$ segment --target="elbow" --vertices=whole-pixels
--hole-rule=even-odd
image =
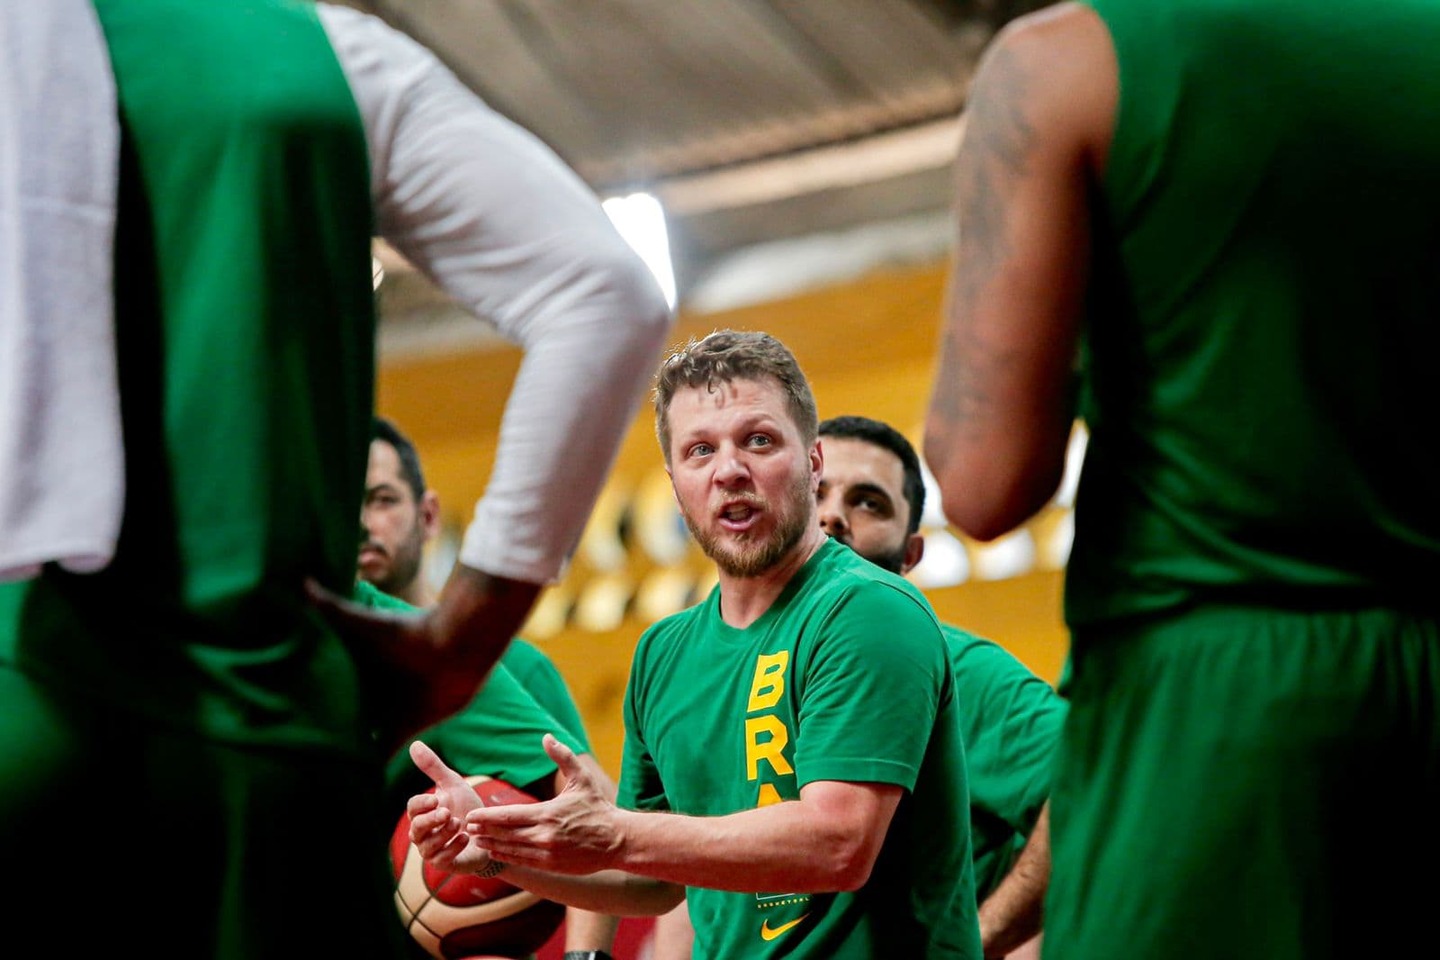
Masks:
[[[947,521],[966,536],[981,542],[990,541],[1008,532],[1024,520],[1023,512],[1013,507],[1014,497],[994,486],[993,479],[974,476],[955,466],[942,471],[936,471],[935,475],[940,495],[942,511]]]
[[[618,377],[634,374],[645,380],[677,320],[655,275],[617,233],[593,231],[571,237],[569,257],[552,271],[546,289],[549,295],[536,298],[532,309],[523,312],[506,328],[509,335],[528,350],[544,337],[556,343],[571,339],[584,339],[588,356]]]
[[[853,892],[859,890],[868,882],[878,855],[878,849],[871,843],[848,839],[831,844],[829,856],[823,859],[824,877],[820,886],[823,892]]]
[[[937,484],[942,512],[947,521],[969,537],[984,540],[994,538],[998,524],[984,486],[976,475],[973,467],[978,458],[963,452],[957,452],[950,437],[927,430],[923,443],[923,456]]]
[[[983,542],[991,541],[1019,527],[1043,508],[1058,488],[1061,477],[1059,469],[1029,465],[1016,469],[1006,469],[993,458],[962,458],[965,462],[952,462],[934,471],[941,498],[942,511],[948,522],[970,538]]]
[[[968,537],[979,542],[990,542],[1013,530],[1027,519],[1030,513],[1022,510],[1007,509],[1003,505],[983,502],[966,497],[953,508],[946,499],[944,513],[948,521]]]
[[[627,889],[623,906],[614,909],[613,916],[658,917],[667,914],[685,902],[686,887],[682,885],[637,876],[629,875],[626,880]]]
[[[660,916],[670,912],[685,902],[686,889],[683,885],[671,884],[665,884],[658,891],[652,906],[652,916]]]
[[[606,265],[614,291],[639,338],[653,343],[658,354],[676,321],[676,313],[671,307],[657,277],[637,254],[627,246],[613,251],[611,262]]]

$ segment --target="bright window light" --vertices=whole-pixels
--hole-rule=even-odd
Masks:
[[[638,192],[626,196],[609,198],[603,202],[603,208],[622,236],[641,257],[655,276],[669,304],[673,309],[677,300],[676,287],[669,247],[664,211],[658,199],[649,193]]]

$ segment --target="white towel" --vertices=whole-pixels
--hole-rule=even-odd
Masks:
[[[118,538],[124,499],[124,467],[114,341],[112,260],[119,156],[119,124],[113,73],[97,16],[89,0],[5,0],[0,23],[0,581],[33,577],[44,562],[56,561],[75,571],[94,571],[110,562]]]

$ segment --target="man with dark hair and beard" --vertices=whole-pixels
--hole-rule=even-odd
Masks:
[[[426,485],[418,454],[411,440],[390,420],[376,416],[373,425],[361,518],[362,536],[358,561],[359,577],[385,593],[418,607],[429,607],[436,595],[422,574],[425,544],[440,532],[440,511],[438,495]]]
[[[1065,702],[1053,687],[998,644],[942,622],[955,679],[969,775],[971,831],[982,940],[987,957],[1021,956],[1013,950],[1029,942],[1025,955],[1036,955],[1049,876],[1048,799],[1054,755],[1066,712]],[[897,574],[909,573],[923,558],[925,541],[920,529],[927,494],[919,457],[911,442],[889,424],[863,416],[838,416],[821,422],[818,429],[826,463],[817,494],[821,528],[865,558]]]
[[[591,762],[593,757],[584,723],[562,675],[545,652],[523,638],[515,636],[482,687],[462,709],[418,734],[463,774],[497,777],[538,798],[553,797],[565,780],[540,745],[544,733],[553,733]],[[427,485],[418,451],[413,441],[391,420],[376,415],[373,424],[361,518],[362,538],[357,563],[359,602],[389,610],[396,607],[387,598],[397,598],[410,608],[424,608],[435,602],[436,593],[423,574],[424,546],[441,532],[439,494]],[[616,917],[572,908],[567,911],[563,940],[567,957],[582,956],[589,960],[609,960],[619,923]],[[385,798],[388,806],[398,818],[411,794],[429,784],[400,749],[387,765]],[[613,794],[613,784],[597,764],[591,768]],[[413,955],[424,956],[417,945]]]
[[[505,875],[509,881],[545,897],[612,913],[664,913],[688,895],[696,930],[696,954],[710,958],[981,957],[970,846],[965,762],[953,680],[939,623],[919,589],[826,536],[815,515],[822,462],[813,394],[792,353],[773,337],[759,332],[720,331],[689,343],[662,364],[654,391],[657,432],[680,510],[696,539],[719,568],[718,585],[704,602],[651,625],[637,644],[625,701],[626,738],[618,803],[611,803],[552,738],[545,745],[569,780],[559,797],[543,803],[479,809],[475,794],[421,742],[411,756],[436,781],[436,792],[411,798],[412,838],[437,867]]]

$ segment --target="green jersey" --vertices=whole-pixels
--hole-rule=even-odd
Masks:
[[[33,675],[64,683],[70,690],[229,742],[354,750],[364,746],[354,665],[339,641],[308,607],[301,586],[306,575],[346,590],[352,575],[373,392],[374,310],[370,271],[371,199],[366,139],[354,97],[312,4],[281,0],[239,0],[200,7],[192,0],[96,1],[108,47],[123,121],[115,253],[115,327],[126,471],[124,521],[114,561],[103,572],[80,577],[52,568],[33,581],[0,585],[0,654]],[[184,30],[186,43],[164,45],[157,37]]]
[[[512,639],[500,661],[531,696],[580,741],[583,752],[590,752],[588,738],[578,708],[563,677],[551,659],[538,647],[522,638],[518,637]]]
[[[687,893],[697,955],[712,958],[803,958],[980,957],[968,822],[965,760],[952,675],[938,622],[924,597],[910,583],[864,560],[839,543],[827,540],[756,623],[739,630],[721,618],[718,587],[702,604],[652,625],[637,644],[625,702],[626,734],[618,801],[625,807],[714,817],[800,797],[801,787],[818,780],[896,784],[906,790],[868,883],[855,892],[811,894],[776,891],[741,893],[691,887]]]
[[[1434,64],[1440,33],[1433,0],[1275,0],[1243,4],[1196,0],[1089,0],[1110,31],[1118,63],[1120,100],[1102,191],[1085,350],[1087,390],[1081,413],[1091,432],[1077,498],[1074,545],[1067,576],[1066,616],[1074,627],[1179,611],[1199,603],[1262,604],[1296,610],[1381,605],[1436,610],[1435,570],[1440,567],[1440,498],[1435,497],[1437,406],[1430,360],[1440,354],[1440,275],[1436,259],[1436,224],[1440,222],[1440,123],[1435,122],[1440,83]]]
[[[977,896],[983,900],[1005,876],[1030,833],[1050,792],[1053,762],[1066,712],[1066,703],[1051,686],[1000,645],[947,624],[942,624],[955,680],[957,700],[966,753]]]

